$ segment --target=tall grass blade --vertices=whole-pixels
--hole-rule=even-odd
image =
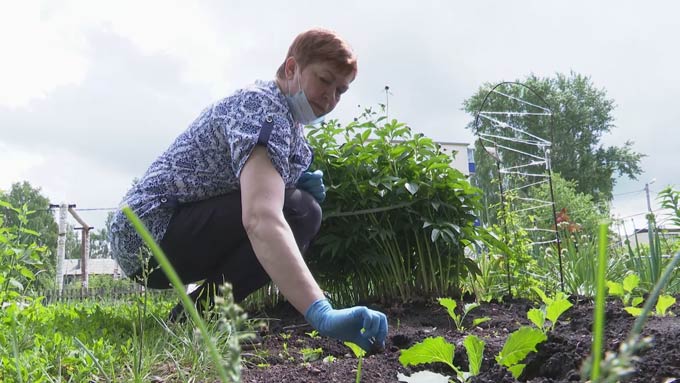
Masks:
[[[155,241],[145,226],[132,210],[126,206],[122,210],[146,244],[151,250],[158,263],[172,284],[174,289],[178,294],[185,309],[190,315],[193,321],[198,328],[205,343],[209,350],[211,358],[214,363],[220,377],[223,382],[229,382],[228,376],[216,347],[209,334],[205,323],[197,311],[193,303],[185,291],[183,283],[162,250]]]

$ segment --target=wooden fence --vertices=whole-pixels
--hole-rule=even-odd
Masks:
[[[73,302],[89,300],[104,301],[108,302],[113,301],[130,301],[140,296],[144,293],[145,288],[138,284],[133,284],[125,287],[89,288],[65,288],[60,292],[57,290],[49,290],[35,291],[32,295],[35,297],[43,297],[43,304],[49,304],[59,302]],[[153,299],[176,299],[174,291],[171,289],[164,290],[148,289],[149,296]]]

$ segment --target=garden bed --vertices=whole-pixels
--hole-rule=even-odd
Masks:
[[[467,371],[467,358],[461,342],[466,335],[474,334],[486,342],[480,375],[472,378],[469,382],[514,382],[512,375],[494,360],[509,334],[523,325],[531,325],[526,316],[527,310],[539,305],[526,300],[511,299],[501,303],[488,303],[470,312],[464,323],[469,328],[473,318],[488,316],[491,320],[462,333],[457,330],[445,308],[437,304],[415,303],[389,307],[374,307],[388,314],[390,327],[385,352],[365,357],[362,369],[362,383],[398,382],[397,374],[410,375],[414,372],[425,369],[450,376],[456,375],[445,365],[440,363],[406,368],[399,363],[400,351],[428,337],[442,336],[449,342],[456,345],[454,364]],[[271,318],[262,331],[262,343],[242,352],[245,364],[241,382],[257,383],[300,382],[355,382],[357,361],[348,347],[333,339],[310,335],[312,329],[304,323],[304,319],[289,306],[283,305],[262,315]],[[580,380],[579,371],[582,361],[590,354],[593,302],[585,299],[572,299],[574,306],[563,314],[546,342],[539,345],[537,353],[532,353],[525,359],[526,367],[519,381],[536,382],[574,382]],[[640,353],[635,372],[628,382],[680,382],[680,318],[673,316],[649,318],[642,335],[653,337],[653,346]],[[606,350],[615,350],[627,336],[636,318],[625,312],[619,301],[608,301],[606,313]],[[319,360],[303,362],[303,349],[320,349]],[[332,362],[322,361],[330,355],[336,359]]]

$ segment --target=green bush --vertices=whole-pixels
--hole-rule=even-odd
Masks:
[[[465,257],[464,248],[479,240],[484,229],[474,226],[475,211],[479,209],[480,191],[470,185],[463,174],[451,167],[452,157],[444,153],[437,143],[421,134],[413,134],[411,128],[397,120],[388,121],[369,109],[358,119],[343,127],[336,120],[309,131],[308,140],[316,152],[312,168],[324,170],[327,198],[323,205],[324,217],[320,233],[308,256],[309,265],[335,299],[348,303],[370,298],[409,300],[417,296],[457,296],[460,278],[478,270],[475,262]]]

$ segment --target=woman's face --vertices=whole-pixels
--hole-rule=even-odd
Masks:
[[[322,116],[332,111],[339,101],[343,93],[347,91],[350,83],[354,80],[354,73],[349,73],[345,74],[341,73],[330,63],[318,62],[309,64],[301,71],[295,70],[293,78],[289,81],[290,93],[296,93],[298,90],[298,80],[297,76],[299,76],[299,83],[302,87],[307,98],[314,112],[318,116]]]

